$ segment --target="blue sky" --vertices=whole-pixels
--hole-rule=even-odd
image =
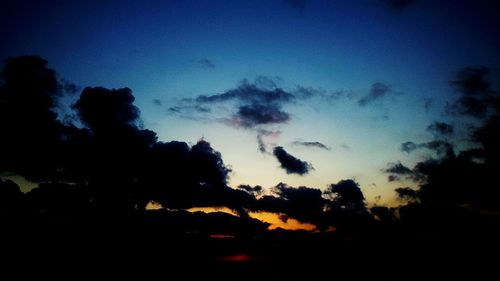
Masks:
[[[407,141],[428,141],[433,137],[425,128],[435,120],[447,120],[442,107],[454,97],[449,82],[461,67],[482,65],[495,69],[500,63],[500,35],[497,5],[490,1],[306,1],[277,1],[17,1],[1,4],[0,20],[2,41],[0,48],[1,59],[21,55],[38,55],[46,59],[62,78],[81,86],[128,87],[132,89],[145,127],[157,132],[161,140],[183,140],[193,143],[203,137],[222,153],[225,163],[232,167],[231,184],[258,184],[268,187],[283,181],[293,186],[303,185],[322,188],[341,179],[356,178],[369,200],[380,194],[383,201],[391,201],[391,190],[405,183],[397,182],[388,183],[382,170],[391,162],[401,161],[409,166],[425,156],[417,154],[408,155],[400,150],[400,143]],[[267,77],[283,90],[293,92],[301,85],[325,94],[342,93],[338,99],[313,98],[282,105],[291,117],[289,122],[269,125],[266,129],[280,131],[281,135],[265,138],[269,145],[279,145],[298,158],[311,163],[315,169],[305,175],[286,174],[272,155],[258,152],[256,129],[236,128],[220,122],[220,118],[234,113],[236,109],[229,103],[215,106],[209,114],[194,113],[190,115],[173,113],[168,109],[183,104],[183,99],[206,95],[220,94],[238,87],[244,78],[251,83],[259,77]],[[383,83],[391,90],[363,107],[358,100],[369,94],[374,83]],[[332,150],[292,145],[294,141],[319,141]],[[399,8],[389,5],[396,2],[407,3]],[[424,108],[425,100],[432,100],[430,108]]]

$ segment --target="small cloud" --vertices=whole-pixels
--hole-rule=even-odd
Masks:
[[[293,156],[284,150],[284,148],[280,146],[275,147],[273,152],[277,159],[280,163],[282,168],[286,170],[287,174],[293,174],[304,175],[308,173],[313,168],[311,164],[301,160]]]
[[[279,124],[288,122],[290,119],[290,114],[282,110],[278,105],[271,105],[257,104],[253,104],[240,106],[238,110],[229,120],[230,124],[235,127],[244,128],[254,128],[260,125]]]
[[[201,58],[203,59],[198,60],[198,64],[204,69],[207,69],[214,70],[216,66],[214,62],[212,60],[205,58]]]
[[[420,149],[428,149],[435,152],[436,154],[441,156],[446,155],[451,155],[454,153],[453,146],[452,144],[446,141],[440,140],[433,140],[435,141],[426,142],[417,144],[413,142],[406,142],[401,144],[401,150],[407,153],[410,153],[415,150]]]
[[[417,144],[413,143],[415,142],[408,141],[401,144],[401,146],[400,150],[406,152],[406,153],[410,153],[416,149],[417,149]]]
[[[454,133],[454,127],[450,124],[444,122],[440,122],[436,121],[427,127],[427,131],[428,131],[436,135],[437,136],[452,136]]]
[[[390,163],[388,164],[388,168],[383,171],[386,173],[388,173],[400,175],[407,175],[412,174],[412,170],[405,166],[399,162],[397,163]]]
[[[331,150],[331,148],[320,142],[316,141],[294,141],[293,140],[292,145],[298,146],[315,147],[327,150]]]
[[[366,95],[360,98],[358,101],[359,106],[366,106],[366,105],[382,98],[391,91],[391,89],[389,85],[382,83],[378,82],[373,84],[372,85],[370,92]]]
[[[168,111],[170,113],[190,113],[194,112],[203,113],[210,113],[211,111],[211,109],[207,107],[205,107],[198,105],[182,105],[178,106],[174,106],[169,108]]]
[[[269,137],[279,137],[281,133],[281,131],[277,130],[271,130],[259,129],[257,132],[257,139],[259,151],[263,153],[267,153],[267,148],[268,144],[266,142],[264,138]]]

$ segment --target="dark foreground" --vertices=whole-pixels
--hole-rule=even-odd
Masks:
[[[468,276],[483,280],[497,271],[499,247],[497,225],[493,222],[484,222],[476,229],[465,229],[453,233],[444,231],[434,232],[428,229],[418,231],[390,226],[379,226],[361,230],[326,233],[311,233],[300,231],[262,231],[249,234],[234,232],[230,235],[213,235],[216,230],[228,233],[229,229],[215,229],[219,214],[211,215],[198,214],[199,218],[186,220],[163,219],[171,224],[158,224],[158,213],[147,216],[120,222],[107,222],[103,219],[79,224],[69,223],[40,222],[29,224],[12,223],[2,230],[1,273],[7,277],[12,273],[17,277],[36,276],[40,278],[55,276],[69,279],[84,278],[98,279],[103,278],[138,277],[142,280],[155,276],[168,280],[181,280],[195,278],[216,278],[215,280],[277,279],[303,277],[307,280],[332,279],[337,276],[348,275],[354,277],[367,276],[384,278],[389,277],[396,278]]]

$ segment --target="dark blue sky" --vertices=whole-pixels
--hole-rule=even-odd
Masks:
[[[497,72],[500,64],[500,9],[497,1],[385,1],[381,0],[365,1],[234,1],[3,1],[0,5],[0,58],[22,55],[38,55],[48,60],[50,67],[56,69],[60,77],[81,86],[128,87],[133,90],[145,127],[155,130],[162,140],[178,139],[194,142],[204,135],[223,156],[225,161],[233,167],[232,184],[248,183],[270,186],[282,181],[295,185],[305,185],[321,187],[344,178],[357,178],[370,199],[392,188],[381,171],[388,162],[400,159],[410,165],[419,159],[419,155],[408,156],[399,150],[400,144],[408,140],[425,141],[433,137],[425,128],[434,120],[446,118],[443,107],[454,96],[449,82],[458,70],[467,66],[487,66]],[[236,114],[238,99],[210,106],[210,112],[195,110],[187,98],[224,93],[241,85],[243,78],[250,84],[268,83],[264,86],[297,93],[303,87],[315,97],[278,105],[291,115],[286,122],[278,122],[250,128],[242,128],[226,121]],[[275,158],[258,150],[257,137],[262,130],[275,132],[262,137],[267,146],[281,145],[293,154],[311,163],[314,168],[307,176],[291,175],[280,170]],[[325,144],[330,150],[293,144],[316,141]],[[376,83],[388,88],[376,95]],[[362,97],[369,97],[366,105],[360,105]]]

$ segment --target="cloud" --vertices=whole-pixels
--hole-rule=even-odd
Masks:
[[[401,146],[400,150],[406,152],[406,153],[410,153],[419,147],[418,146],[418,145],[413,142],[409,141],[401,144]]]
[[[391,182],[395,181],[399,181],[402,177],[406,179],[411,179],[414,175],[412,170],[399,162],[396,163],[389,163],[387,168],[383,170],[385,174],[386,173],[390,174],[388,177],[388,181]]]
[[[326,195],[330,197],[333,201],[333,204],[329,207],[339,208],[343,208],[351,210],[366,212],[365,198],[358,184],[353,180],[349,179],[347,180],[342,180],[335,184],[331,184],[325,192]]]
[[[408,206],[400,211],[402,218],[406,219],[424,216],[428,219],[438,215],[458,214],[457,208],[463,211],[462,205],[479,210],[490,209],[495,203],[493,198],[497,198],[500,194],[497,188],[493,188],[490,183],[496,181],[497,176],[496,172],[500,166],[500,153],[497,145],[500,141],[497,133],[500,129],[500,94],[491,87],[491,73],[488,68],[480,67],[468,67],[458,71],[455,78],[450,83],[457,94],[457,98],[448,105],[448,110],[451,108],[456,124],[464,123],[461,118],[465,116],[471,116],[476,118],[474,126],[465,127],[470,138],[466,140],[470,145],[456,147],[450,142],[438,139],[417,144],[412,142],[402,144],[402,150],[410,152],[416,149],[424,148],[435,152],[435,154],[417,163],[411,170],[413,174],[411,179],[419,185],[418,189],[401,188],[396,190],[399,197],[411,201]],[[434,133],[436,137],[453,135],[454,128],[447,123],[436,121],[426,129]],[[454,218],[461,222],[466,218],[458,216]],[[440,206],[440,211],[432,206]]]
[[[255,128],[261,125],[279,124],[286,123],[291,119],[290,114],[284,111],[277,105],[268,105],[253,103],[254,104],[240,106],[235,114],[229,119],[229,123],[233,126],[243,128]]]
[[[308,173],[312,169],[313,169],[312,165],[293,156],[287,153],[281,146],[274,147],[273,153],[277,159],[280,163],[282,168],[286,170],[287,174],[293,174],[304,175]]]
[[[450,143],[446,141],[442,140],[433,140],[435,141],[431,141],[417,144],[413,142],[406,142],[401,144],[401,150],[407,153],[410,153],[418,149],[424,149],[422,148],[428,149],[435,152],[436,154],[440,156],[448,154],[453,154],[454,152],[454,146]]]
[[[269,144],[268,143],[267,144],[265,139],[271,137],[276,138],[280,136],[281,135],[281,131],[277,130],[269,130],[259,129],[257,132],[257,136],[258,148],[261,153],[267,153],[267,148]]]
[[[490,74],[490,69],[486,67],[466,67],[457,72],[454,80],[450,81],[450,85],[460,94],[471,96],[480,96],[487,95],[491,92],[490,86],[490,82],[488,81],[488,77]]]
[[[133,105],[135,99],[130,89],[128,88],[114,89],[110,90],[105,88],[97,87],[96,88],[86,87],[83,91],[78,101],[73,106],[77,111],[82,122],[94,131],[103,131],[112,130],[129,126],[136,127],[140,113],[139,109]]]
[[[404,175],[412,174],[412,173],[411,169],[410,169],[399,162],[397,163],[389,163],[388,166],[389,166],[388,168],[384,170],[384,172],[393,174]]]
[[[200,105],[178,105],[180,106],[175,106],[168,108],[168,112],[170,113],[174,113],[191,114],[194,112],[203,113],[209,113],[212,111],[209,107],[205,107]]]
[[[495,96],[499,96],[492,90],[490,81],[491,75],[490,69],[486,67],[467,67],[457,72],[455,78],[449,82],[459,96],[455,101],[448,106],[447,111],[452,114],[457,115],[462,115],[471,116],[477,118],[486,118],[495,102]]]
[[[56,171],[62,156],[62,139],[66,133],[65,126],[58,120],[55,110],[64,92],[64,88],[53,69],[48,68],[48,62],[41,58],[32,56],[24,56],[22,57],[10,58],[6,60],[4,69],[0,73],[1,77],[0,92],[0,128],[2,128],[2,136],[0,140],[0,171],[7,171],[17,174],[22,174],[28,179],[36,181],[51,178],[56,175]]]
[[[238,189],[241,189],[253,194],[259,195],[260,194],[263,192],[263,187],[259,185],[253,186],[253,187],[249,185],[240,185],[239,184]]]
[[[294,101],[296,97],[291,93],[280,88],[276,88],[275,82],[270,78],[259,76],[253,84],[245,79],[241,81],[239,86],[235,89],[229,90],[221,94],[207,95],[201,95],[195,98],[195,102],[208,104],[225,102],[234,100],[244,104],[254,103],[257,104],[267,103],[280,104],[286,103]]]
[[[373,102],[382,98],[391,91],[391,89],[389,85],[382,83],[378,82],[373,84],[372,85],[370,92],[366,95],[360,98],[358,101],[359,106],[365,106]]]
[[[327,150],[331,150],[331,148],[320,142],[316,141],[294,141],[293,140],[292,145],[310,147],[315,147]]]
[[[400,199],[403,200],[412,201],[417,200],[417,199],[419,196],[417,191],[411,188],[407,187],[399,187],[401,188],[396,188],[395,191]]]
[[[216,66],[214,62],[212,60],[205,58],[201,58],[203,59],[198,60],[198,64],[204,69],[207,69],[214,70]]]
[[[434,121],[432,124],[427,127],[427,131],[431,132],[432,133],[436,135],[434,136],[452,136],[454,132],[454,127],[450,124],[443,122]]]

